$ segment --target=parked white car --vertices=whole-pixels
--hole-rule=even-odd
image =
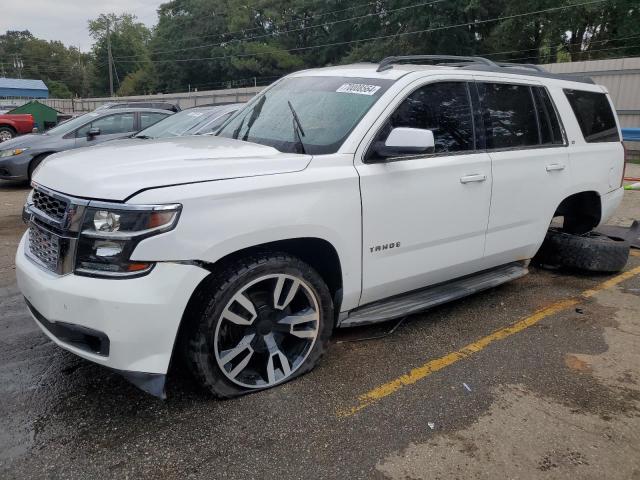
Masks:
[[[116,369],[146,391],[163,396],[165,376],[174,355],[184,352],[197,378],[216,396],[229,397],[278,385],[314,368],[325,351],[334,328],[366,324],[400,317],[526,275],[528,262],[540,248],[552,219],[562,215],[567,233],[587,232],[608,219],[621,200],[624,159],[617,118],[606,89],[586,80],[553,75],[528,66],[500,66],[480,57],[418,57],[384,59],[380,64],[364,64],[308,70],[286,76],[258,95],[223,126],[216,137],[178,138],[78,150],[56,155],[36,172],[27,211],[29,230],[20,243],[16,258],[18,282],[37,324],[58,345],[88,360]]]

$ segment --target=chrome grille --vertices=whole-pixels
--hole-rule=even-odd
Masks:
[[[37,265],[58,275],[66,275],[73,272],[75,253],[85,211],[89,201],[51,191],[39,185],[35,185],[31,198],[25,206],[24,218],[29,222],[29,230],[25,247],[25,255]]]
[[[52,218],[59,221],[63,219],[69,204],[65,201],[48,194],[36,188],[34,191],[32,200],[34,207]]]
[[[28,249],[32,256],[40,262],[48,269],[53,271],[57,271],[60,255],[60,238],[57,236],[39,227],[31,222],[29,230],[29,242]]]

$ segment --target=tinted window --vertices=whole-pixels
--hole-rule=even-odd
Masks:
[[[484,120],[486,132],[487,149],[511,148],[531,146],[539,144],[537,119],[530,87],[523,85],[515,85],[495,83],[477,83],[481,103],[484,108]]]
[[[139,128],[144,129],[154,124],[167,117],[167,115],[165,114],[150,112],[140,112],[140,120],[141,124]]]
[[[407,97],[385,124],[376,138],[375,142],[384,142],[393,128],[406,127],[425,129],[431,130],[434,135],[436,153],[467,151],[474,150],[474,139],[473,120],[466,82],[444,82],[427,85],[417,90]]]
[[[607,97],[604,93],[590,92],[574,90],[564,90],[578,122],[586,142],[616,142],[620,141],[617,127],[614,115]]]
[[[135,115],[134,113],[123,113],[102,117],[79,129],[76,134],[77,137],[85,137],[90,128],[96,128],[100,129],[100,134],[105,135],[131,132],[135,131],[134,125]]]
[[[540,127],[540,140],[543,145],[556,144],[564,144],[564,140],[559,120],[555,109],[546,89],[542,87],[533,87],[534,97],[538,114],[538,118]]]

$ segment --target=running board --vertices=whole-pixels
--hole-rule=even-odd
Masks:
[[[472,294],[495,287],[506,282],[523,277],[528,273],[528,269],[523,262],[516,262],[451,281],[384,300],[375,302],[352,310],[347,317],[340,322],[339,327],[350,327],[376,323],[416,313],[453,300],[459,299]]]

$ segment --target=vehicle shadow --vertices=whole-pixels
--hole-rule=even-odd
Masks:
[[[0,192],[5,191],[16,191],[27,190],[31,188],[30,183],[23,181],[0,180]]]

